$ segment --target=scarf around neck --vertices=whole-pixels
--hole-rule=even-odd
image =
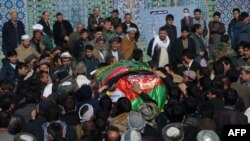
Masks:
[[[159,37],[159,35],[157,35],[154,40],[154,43],[153,43],[151,55],[153,56],[154,52],[154,50],[157,44],[160,48],[166,48],[167,49],[170,43],[169,37],[167,36],[166,35],[166,39],[162,41]]]

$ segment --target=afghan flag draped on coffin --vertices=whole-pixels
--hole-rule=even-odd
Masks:
[[[144,93],[149,95],[151,98],[157,102],[159,108],[162,109],[164,105],[167,98],[167,90],[164,83],[163,82],[160,78],[153,74],[150,68],[147,63],[142,62],[126,61],[120,61],[116,63],[111,65],[100,68],[96,73],[96,79],[101,82],[102,82],[103,85],[113,86],[115,90],[118,89],[123,92],[126,97],[130,100],[131,100],[133,110],[137,110],[139,107],[143,102],[139,95],[133,92],[131,82],[136,81],[134,82],[138,82],[140,86]]]

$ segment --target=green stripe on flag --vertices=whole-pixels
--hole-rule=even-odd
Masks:
[[[158,84],[160,85],[157,86],[151,91],[147,93],[152,99],[156,101],[158,106],[160,110],[162,110],[167,99],[168,94],[165,85]],[[132,104],[132,110],[136,110],[135,111],[139,109],[139,106],[143,103],[145,102],[139,97],[135,99],[131,102]]]
[[[129,69],[129,71],[144,70],[146,70],[151,71],[151,70],[147,63],[143,62],[127,61],[124,60],[120,61],[114,64],[104,67],[100,68],[96,73],[96,77],[98,81],[103,81],[104,78],[115,69],[119,67],[128,67]]]

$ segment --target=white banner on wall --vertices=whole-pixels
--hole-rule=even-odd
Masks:
[[[171,14],[174,16],[174,25],[176,26],[177,30],[177,35],[179,38],[181,31],[181,20],[184,16],[183,8],[188,8],[189,10],[190,16],[193,17],[193,12],[196,7],[197,6],[190,5],[188,6],[183,6],[164,8],[160,8],[150,9],[144,10],[140,12],[142,23],[144,34],[146,38],[146,43],[148,44],[153,37],[158,34],[159,28],[165,25],[166,23],[166,19],[165,21],[166,15]]]

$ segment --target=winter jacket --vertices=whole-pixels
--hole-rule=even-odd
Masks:
[[[250,41],[249,42],[250,36],[250,24],[245,24],[242,22],[238,22],[234,24],[233,23],[232,30],[231,28],[233,34],[232,39],[232,46],[236,51],[237,49],[237,47],[240,42],[244,41],[249,43]]]
[[[20,21],[17,21],[17,28],[15,28],[11,20],[7,21],[9,22],[4,23],[2,30],[2,49],[5,56],[7,52],[7,51],[11,49],[13,50],[18,47],[18,46],[21,42],[21,36],[25,34],[24,24]]]
[[[6,58],[2,60],[2,63],[3,65],[0,72],[0,80],[8,80],[12,82],[14,82],[17,78],[18,75],[16,69],[12,67],[10,62],[6,59]]]
[[[73,31],[73,29],[69,21],[65,20],[61,20],[63,21],[61,22],[56,21],[53,26],[53,31],[55,44],[58,46],[63,47],[64,43],[66,43],[68,42],[64,40],[65,35],[66,36],[69,36]],[[63,33],[61,25],[62,26],[63,26],[65,33]]]

